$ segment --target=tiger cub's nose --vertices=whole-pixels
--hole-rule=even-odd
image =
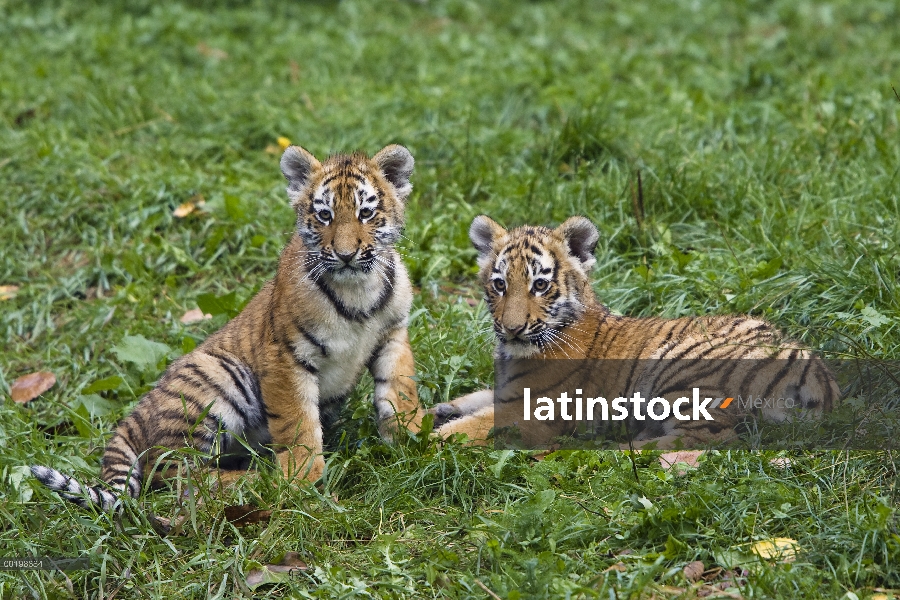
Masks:
[[[354,250],[353,252],[346,254],[335,251],[335,255],[345,264],[349,264],[356,255],[358,250]]]
[[[508,326],[503,326],[507,333],[507,335],[510,339],[515,338],[524,331],[527,325],[528,324],[524,323],[520,325]]]

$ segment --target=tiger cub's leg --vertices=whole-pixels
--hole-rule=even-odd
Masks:
[[[297,370],[285,370],[279,374],[275,372],[269,374],[263,382],[263,394],[266,399],[271,446],[286,479],[296,483],[319,480],[324,470],[323,445],[323,434],[318,405],[319,389],[317,376],[307,371]]]
[[[453,420],[472,414],[492,404],[494,400],[494,394],[492,389],[485,389],[462,396],[451,401],[434,405],[427,412],[435,416],[434,427],[438,428]]]
[[[415,369],[413,356],[409,342],[407,330],[405,325],[396,328],[389,333],[384,342],[375,352],[369,362],[368,366],[375,383],[374,403],[379,431],[382,438],[388,441],[392,439],[398,425],[404,426],[413,432],[419,431],[424,413],[421,408],[414,379]]]
[[[469,445],[487,445],[493,443],[490,435],[494,425],[494,406],[492,402],[472,412],[461,417],[446,422],[435,430],[435,435],[443,439],[453,434],[460,433],[467,435]],[[445,403],[445,406],[451,403]]]

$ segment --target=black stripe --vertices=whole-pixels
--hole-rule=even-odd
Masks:
[[[388,302],[393,295],[393,291],[395,279],[395,266],[393,258],[391,262],[386,268],[388,281],[383,287],[378,298],[372,306],[367,310],[359,310],[346,306],[340,298],[336,296],[334,292],[321,277],[313,281],[319,289],[323,292],[340,316],[347,320],[358,322],[363,322],[382,309]]]
[[[773,392],[775,387],[783,380],[785,375],[793,368],[793,363],[796,358],[797,350],[795,349],[791,351],[785,366],[780,369],[775,378],[773,378],[764,392],[763,397],[766,398]],[[777,359],[781,361],[786,359]]]
[[[384,384],[389,383],[389,380],[387,379],[376,377],[375,376],[374,381],[377,384]]]
[[[331,303],[338,314],[346,320],[358,322],[362,322],[369,316],[364,312],[347,307],[334,293],[323,280],[325,278],[320,278],[312,279],[318,289],[324,293],[327,298]]]
[[[199,383],[182,373],[177,374],[173,379],[180,379],[201,387],[204,382],[215,389],[222,401],[228,403],[241,417],[245,422],[249,420],[246,414],[246,409],[233,398],[219,385],[215,382],[205,373],[201,371],[195,371],[203,381]],[[255,388],[258,388],[255,377],[251,380]]]
[[[388,282],[382,289],[382,291],[378,299],[373,307],[369,309],[367,317],[373,315],[384,308],[393,295],[395,278],[395,267],[393,259],[392,260],[387,271]]]
[[[297,356],[297,350],[296,345],[289,341],[285,342],[288,348],[291,357],[295,364],[314,375],[318,375],[318,369],[313,365],[307,361]]]
[[[140,410],[136,410],[130,415],[136,422],[136,424],[145,440],[147,437],[147,424],[145,419]]]
[[[127,466],[119,465],[117,468],[106,468],[107,471],[116,474],[125,474],[129,473],[132,469],[130,465]],[[104,480],[108,483],[112,483],[117,477],[112,478]],[[122,479],[124,480],[124,476]]]
[[[365,363],[366,367],[371,371],[374,363],[380,356],[389,343],[393,342],[393,335],[406,317],[405,316],[396,319],[387,324],[382,330],[384,333],[381,339],[376,345]]]
[[[160,388],[156,388],[159,392],[172,399],[190,406],[196,411],[198,415],[205,411],[207,406],[191,395],[187,393],[178,391]]]
[[[324,356],[328,357],[327,348],[324,343],[315,337],[302,326],[297,319],[294,319],[293,324],[300,334],[310,343],[318,348]]]
[[[249,403],[259,400],[247,386],[243,380],[242,375],[246,375],[247,368],[225,355],[218,355],[211,352],[207,351],[208,354],[218,359],[221,365],[231,378],[243,395],[245,400]],[[244,412],[241,408],[242,417]]]
[[[121,449],[114,446],[107,446],[104,452],[102,460],[102,465],[104,468],[109,464],[111,464],[106,461],[112,460],[112,457],[117,456],[121,457],[130,464],[136,457],[129,456],[126,452]]]
[[[184,366],[192,369],[191,374],[180,372],[175,374],[172,380],[180,380],[201,388],[205,386],[213,389],[219,396],[223,397],[227,396],[225,390],[218,383],[214,381],[196,365],[190,364]]]
[[[146,445],[147,440],[146,439],[138,441],[132,429],[132,419],[125,419],[121,425],[126,431],[128,435],[121,437],[132,446],[135,444],[141,443],[142,445]]]

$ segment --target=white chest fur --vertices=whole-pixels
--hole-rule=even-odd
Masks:
[[[407,273],[399,258],[395,256],[393,273],[389,281],[375,273],[357,280],[341,280],[328,282],[326,291],[321,284],[305,297],[303,309],[303,331],[292,336],[293,346],[298,356],[315,369],[318,382],[319,401],[345,396],[354,388],[367,363],[392,329],[405,326],[412,300],[412,290]]]

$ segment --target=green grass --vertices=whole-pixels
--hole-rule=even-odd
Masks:
[[[890,86],[900,87],[900,10],[894,2],[527,2],[339,2],[199,4],[50,2],[34,4],[0,0],[0,285],[20,285],[17,297],[0,302],[0,393],[25,372],[52,370],[60,382],[25,407],[4,399],[0,414],[0,556],[92,554],[91,571],[0,573],[0,597],[194,597],[245,595],[245,574],[289,550],[300,552],[312,568],[299,578],[254,590],[257,597],[487,597],[483,585],[502,597],[695,598],[680,572],[686,562],[729,563],[758,539],[793,537],[803,550],[794,564],[749,560],[740,579],[744,598],[866,597],[876,588],[900,588],[900,549],[896,457],[890,452],[796,455],[786,470],[769,464],[773,454],[708,454],[699,468],[680,476],[661,469],[651,453],[637,457],[637,481],[629,457],[616,453],[555,454],[543,459],[412,440],[392,448],[379,443],[365,405],[372,382],[361,384],[331,445],[326,479],[316,488],[294,489],[268,478],[196,508],[182,535],[161,538],[148,526],[147,512],[171,517],[179,505],[177,492],[150,493],[117,518],[77,510],[23,477],[24,466],[40,462],[95,478],[103,445],[114,425],[165,366],[123,363],[112,350],[129,334],[169,345],[169,359],[221,326],[228,315],[185,327],[177,319],[205,293],[245,300],[270,276],[293,224],[276,155],[265,151],[281,135],[317,154],[404,143],[417,159],[404,254],[419,291],[410,329],[426,403],[480,388],[492,380],[489,337],[484,307],[475,305],[474,255],[465,236],[471,217],[484,212],[506,224],[557,223],[574,212],[589,216],[602,231],[594,286],[603,301],[622,314],[671,316],[742,311],[761,315],[831,356],[900,357],[900,104]],[[238,502],[275,510],[271,522],[238,528],[225,521],[221,509]],[[201,194],[209,214],[176,220],[172,209]],[[88,385],[117,374],[121,385],[85,398]],[[644,213],[638,221],[631,201],[641,173]]]

